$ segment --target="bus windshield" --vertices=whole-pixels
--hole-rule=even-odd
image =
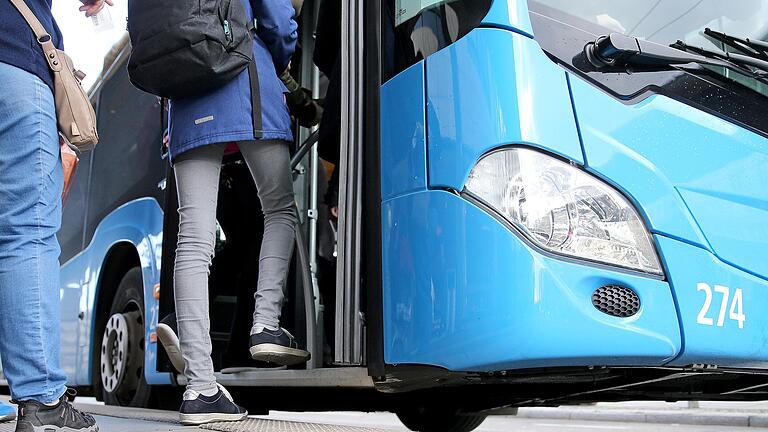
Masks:
[[[443,2],[443,0],[397,0],[396,5],[396,25],[399,25],[416,16],[423,10]]]
[[[708,27],[713,30],[744,38],[768,40],[768,0],[741,0],[735,1],[711,0],[646,0],[626,1],[604,0],[531,0],[532,2],[558,11],[577,19],[568,24],[578,26],[578,21],[584,21],[604,28],[606,33],[616,32],[665,45],[681,40],[688,45],[715,48],[727,51],[732,50],[718,42],[714,42],[705,36],[703,30]],[[768,97],[768,85],[724,67],[707,67]]]

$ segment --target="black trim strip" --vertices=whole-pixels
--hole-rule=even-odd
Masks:
[[[362,217],[364,221],[362,257],[363,269],[363,291],[366,297],[366,361],[369,375],[375,377],[384,376],[384,342],[382,272],[382,247],[380,125],[381,52],[381,0],[365,0],[364,68],[365,80],[363,91],[363,98],[365,102],[363,133],[365,145],[363,146],[364,172],[364,183]]]

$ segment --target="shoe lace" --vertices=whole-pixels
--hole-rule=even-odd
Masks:
[[[222,392],[225,396],[230,402],[234,403],[234,402],[233,398],[229,392],[225,387],[218,383],[217,382],[217,386]]]
[[[60,416],[67,422],[71,421],[73,425],[80,423],[84,423],[89,424],[95,421],[93,417],[89,414],[81,411],[75,408],[72,404],[69,399],[63,398],[62,403],[63,407],[62,412]]]

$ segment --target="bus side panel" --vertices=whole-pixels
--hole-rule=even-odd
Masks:
[[[532,39],[506,30],[479,28],[449,47],[427,58],[428,147],[430,187],[445,187],[461,191],[472,168],[483,154],[502,145],[521,143],[544,148],[579,163],[584,161],[565,72],[551,61]]]
[[[427,179],[426,156],[425,86],[424,79],[424,60],[397,75],[381,87],[381,171],[386,174],[381,176],[381,196],[383,201],[407,193],[426,189]]]
[[[607,365],[662,365],[680,353],[681,341],[677,314],[669,285],[662,281],[545,256],[525,243],[505,225],[485,211],[460,197],[445,191],[423,191],[386,201],[382,207],[384,320],[385,360],[387,364],[419,364],[439,366],[458,371],[489,371],[533,367]],[[641,297],[641,311],[629,318],[618,318],[601,313],[591,304],[593,290],[608,283],[631,287]]]
[[[144,198],[129,202],[116,209],[101,221],[95,231],[91,242],[81,254],[62,266],[62,274],[80,274],[83,282],[83,290],[80,302],[84,317],[81,322],[80,341],[82,342],[74,368],[76,374],[70,375],[70,379],[75,381],[77,385],[90,385],[92,375],[91,362],[94,349],[100,349],[101,340],[94,340],[96,305],[99,293],[99,282],[103,264],[110,249],[117,243],[128,242],[136,248],[141,264],[144,283],[145,321],[147,325],[145,332],[145,376],[149,384],[169,384],[170,380],[168,374],[155,374],[157,350],[156,343],[150,342],[150,333],[154,331],[157,321],[158,302],[153,297],[153,287],[159,280],[162,243],[162,230],[163,212],[155,198]],[[63,365],[68,372],[73,369],[71,365]]]
[[[88,346],[87,334],[84,330],[83,321],[79,316],[80,312],[88,309],[83,303],[85,297],[83,287],[84,268],[87,268],[86,259],[83,254],[79,254],[65,264],[61,266],[60,275],[61,332],[60,339],[60,365],[67,375],[70,385],[81,385],[78,375],[81,370],[79,360],[79,353]]]

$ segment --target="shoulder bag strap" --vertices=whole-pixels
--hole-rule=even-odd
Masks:
[[[37,18],[28,6],[23,0],[10,0],[11,2],[24,18],[34,33],[39,44],[41,45],[47,61],[52,71],[59,72],[62,68],[62,64],[58,57],[57,49],[53,43],[51,37]]]

